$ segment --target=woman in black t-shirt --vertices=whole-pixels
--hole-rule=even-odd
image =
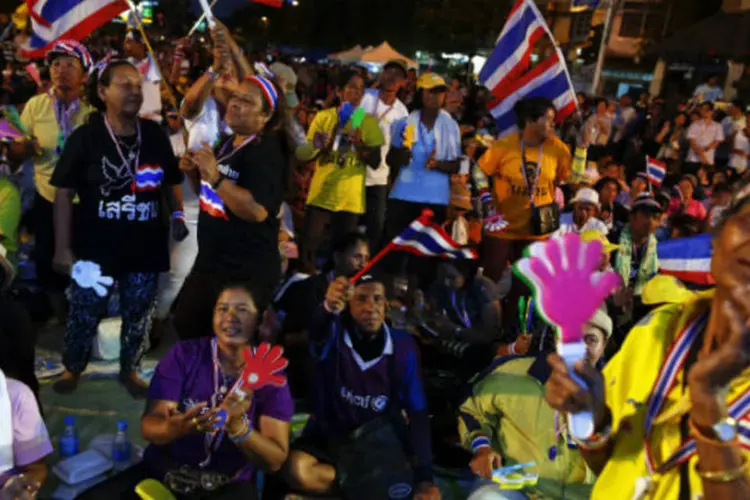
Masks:
[[[63,357],[66,372],[53,388],[60,393],[74,391],[80,375],[86,367],[99,321],[105,313],[109,294],[115,282],[118,287],[122,320],[120,363],[122,384],[135,396],[144,396],[147,386],[137,375],[137,368],[144,351],[144,341],[154,304],[158,274],[169,269],[168,228],[162,213],[161,186],[179,186],[182,178],[168,138],[154,121],[138,119],[138,113],[143,100],[140,72],[127,61],[115,60],[91,77],[89,84],[89,100],[100,112],[91,116],[88,123],[75,130],[66,143],[52,178],[52,184],[58,188],[55,201],[55,252],[53,264],[60,272],[71,273],[70,306]],[[76,255],[71,252],[71,212],[76,194],[80,201],[76,221],[81,227],[77,230]]]
[[[181,339],[210,335],[212,331],[212,310],[219,293],[229,282],[244,282],[250,287],[260,309],[265,308],[280,280],[281,264],[278,242],[279,223],[278,216],[282,200],[287,157],[283,129],[284,110],[277,86],[266,78],[254,76],[240,83],[227,104],[226,121],[235,134],[212,150],[207,144],[202,150],[186,153],[179,165],[189,178],[200,199],[198,234],[199,249],[193,269],[183,285],[174,310],[174,325]]]

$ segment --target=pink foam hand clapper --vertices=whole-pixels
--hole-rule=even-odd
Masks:
[[[273,346],[267,342],[262,342],[254,351],[250,348],[246,349],[243,355],[245,364],[242,375],[242,382],[238,390],[245,392],[254,391],[268,385],[279,387],[285,386],[287,382],[286,376],[280,373],[288,366],[288,360],[282,356],[284,352],[283,347],[275,345]]]
[[[584,243],[578,234],[568,234],[561,238],[552,238],[546,241],[533,244],[528,250],[529,255],[515,263],[515,272],[526,281],[534,293],[537,309],[547,322],[556,327],[559,333],[558,352],[566,362],[576,382],[586,388],[584,381],[574,374],[573,363],[585,357],[586,347],[582,337],[584,325],[595,313],[602,303],[620,284],[620,277],[613,271],[599,272],[603,249],[600,241]],[[593,434],[594,425],[592,412],[582,412],[568,417],[569,429],[574,438],[585,440]]]

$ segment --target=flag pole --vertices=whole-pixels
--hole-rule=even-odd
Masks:
[[[186,37],[190,37],[197,29],[206,17],[207,15],[205,11],[204,11],[190,30],[186,36]],[[212,8],[219,1],[217,0],[212,0],[209,6]]]
[[[609,0],[609,5],[602,32],[602,37],[598,53],[597,60],[593,77],[591,91],[591,95],[597,95],[598,88],[601,80],[601,74],[604,65],[606,54],[606,48],[609,40],[611,27],[615,12],[615,7],[619,2],[616,0]]]
[[[166,80],[159,66],[152,47],[147,36],[143,25],[141,21],[135,5],[131,0],[126,0],[129,7],[135,18],[136,25],[146,47],[148,53],[151,59],[151,62],[156,65],[156,68],[162,81],[165,85],[165,89],[169,100],[174,107],[179,106],[172,88]]]
[[[562,65],[570,89],[574,92],[573,101],[576,107],[576,111],[580,114],[580,109],[577,97],[575,94],[575,90],[567,65],[566,59],[559,46],[543,15],[533,0],[524,0],[530,7],[535,14],[540,20],[543,28],[549,38]]]

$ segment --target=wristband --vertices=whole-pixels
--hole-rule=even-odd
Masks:
[[[210,66],[207,71],[206,73],[208,74],[209,78],[211,81],[215,81],[217,79],[218,75],[214,69],[213,66]]]
[[[179,219],[183,220],[185,219],[184,212],[181,210],[177,210],[172,213],[172,218],[175,219]]]
[[[339,312],[333,311],[328,305],[327,301],[324,301],[323,306],[324,309],[327,313],[335,315],[339,315],[341,313]]]
[[[229,435],[231,441],[236,444],[239,444],[245,441],[249,438],[253,431],[253,430],[249,423],[247,423],[246,426],[246,431],[237,437]]]
[[[471,442],[472,452],[475,454],[480,450],[484,448],[490,448],[490,441],[488,437],[479,433]]]
[[[515,348],[516,342],[514,341],[511,345],[510,343],[509,349],[510,355],[515,355],[517,354]]]
[[[492,201],[492,196],[489,190],[487,189],[481,189],[479,192],[479,198],[482,203],[488,203]]]
[[[592,451],[598,451],[604,448],[609,444],[612,430],[610,424],[601,432],[593,434],[592,436],[585,440],[580,440],[573,438],[573,440],[582,450],[591,452]]]
[[[225,176],[222,174],[216,182],[211,185],[212,189],[215,191],[220,187],[221,183],[225,180]]]

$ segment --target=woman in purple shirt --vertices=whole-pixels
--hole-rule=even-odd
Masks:
[[[265,387],[254,392],[250,398],[240,399],[234,393],[225,398],[241,373],[243,366],[242,352],[251,343],[258,324],[257,308],[249,291],[243,286],[231,285],[222,291],[215,306],[213,320],[214,338],[202,338],[179,343],[160,361],[150,385],[146,411],[141,421],[142,435],[151,443],[146,450],[143,462],[91,490],[80,498],[97,498],[97,493],[117,491],[125,492],[121,498],[138,498],[133,491],[139,482],[148,478],[158,479],[180,498],[184,495],[203,498],[257,498],[255,483],[257,468],[270,473],[279,470],[287,458],[289,447],[289,425],[293,412],[293,403],[288,387]],[[227,411],[224,438],[211,439],[210,429],[220,408]]]

